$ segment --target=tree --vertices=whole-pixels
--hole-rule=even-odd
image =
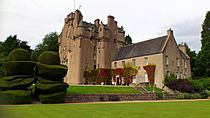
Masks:
[[[134,76],[139,72],[137,71],[141,68],[138,66],[133,66],[133,64],[129,62],[125,64],[123,73],[122,77],[123,75],[125,84],[129,85],[132,81],[133,77]]]
[[[17,35],[12,36],[10,35],[5,41],[1,43],[0,50],[1,55],[0,55],[1,57],[5,57],[8,56],[11,51],[18,48],[22,48],[27,50],[27,51],[31,52],[30,46],[28,44],[27,46],[27,41],[22,41],[17,38]]]
[[[58,41],[58,34],[56,32],[52,32],[50,33],[45,35],[44,40],[43,38],[42,43],[38,44],[32,53],[32,58],[33,60],[37,60],[38,57],[42,52],[47,51],[53,51],[58,53],[59,46]]]
[[[210,17],[210,11],[208,11],[206,15],[205,19],[202,26],[201,39],[202,37],[201,42],[202,45],[201,50],[198,55],[197,61],[198,73],[199,76],[210,76],[210,19],[209,21]]]
[[[132,38],[128,35],[126,35],[125,40],[125,45],[127,45],[132,44]]]
[[[190,58],[191,70],[193,76],[197,76],[198,70],[196,65],[197,61],[197,53],[195,51],[191,51],[191,50],[188,46],[187,49],[187,54],[188,54]]]

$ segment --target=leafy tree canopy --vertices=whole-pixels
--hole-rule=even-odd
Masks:
[[[32,58],[33,60],[37,60],[39,55],[43,52],[46,51],[53,51],[58,53],[59,46],[58,41],[58,34],[56,32],[52,32],[50,33],[45,35],[45,36],[42,41],[42,43],[38,44],[32,53]]]
[[[127,45],[132,44],[132,38],[128,35],[126,35],[125,40],[125,44]]]

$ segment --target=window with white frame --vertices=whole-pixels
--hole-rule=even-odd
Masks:
[[[169,58],[170,57],[166,56],[166,65],[169,65]]]
[[[132,59],[132,63],[134,67],[136,64],[136,59]]]
[[[126,66],[125,65],[125,61],[122,61],[122,67]]]
[[[114,62],[114,68],[117,68],[117,62]]]
[[[187,64],[185,59],[184,62],[184,68],[187,68]]]
[[[136,83],[136,76],[133,76],[133,82],[131,83]]]
[[[179,79],[180,79],[180,77],[179,72],[176,72],[176,78]]]
[[[147,66],[149,64],[148,59],[148,57],[146,57],[145,56],[144,61]]]
[[[178,58],[176,59],[177,65],[178,68],[180,65],[180,59]]]

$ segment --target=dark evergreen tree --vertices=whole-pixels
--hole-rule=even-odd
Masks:
[[[125,40],[125,45],[127,45],[132,44],[132,38],[128,35],[126,35]]]
[[[206,15],[205,19],[202,26],[201,39],[202,37],[201,41],[202,47],[201,45],[201,50],[198,55],[197,61],[198,73],[199,76],[209,76],[210,78],[210,11],[208,11]]]

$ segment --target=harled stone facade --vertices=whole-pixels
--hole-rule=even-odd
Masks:
[[[68,66],[68,72],[64,82],[66,82],[70,84],[82,84],[86,83],[84,77],[83,79],[83,75],[84,71],[93,70],[93,69],[102,68],[111,68],[111,63],[112,59],[115,54],[116,50],[125,45],[125,32],[123,28],[124,27],[118,27],[117,25],[117,21],[115,21],[113,16],[108,16],[108,19],[107,24],[103,24],[103,22],[98,19],[95,20],[93,24],[83,21],[83,17],[80,11],[76,10],[74,13],[70,13],[65,19],[64,26],[61,33],[59,37],[59,53],[61,61],[61,63]]]

